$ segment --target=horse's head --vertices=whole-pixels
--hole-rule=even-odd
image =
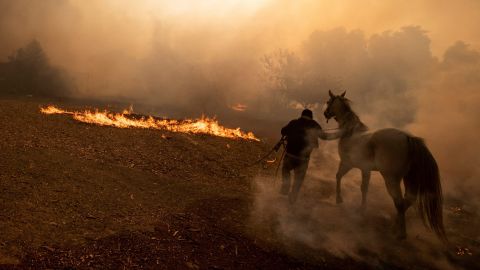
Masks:
[[[329,89],[329,95],[330,97],[326,104],[327,107],[324,112],[324,115],[328,122],[329,119],[333,117],[334,119],[338,121],[338,117],[348,110],[349,106],[348,101],[345,97],[346,91],[345,91],[340,95],[334,95]]]

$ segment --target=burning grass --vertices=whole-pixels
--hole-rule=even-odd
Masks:
[[[222,126],[216,119],[203,116],[197,119],[174,120],[170,119],[158,119],[151,116],[142,116],[138,119],[131,116],[132,108],[125,110],[121,113],[116,113],[105,111],[94,110],[74,111],[68,111],[52,105],[40,108],[41,113],[46,114],[67,114],[72,115],[74,119],[81,122],[103,126],[111,126],[119,128],[140,128],[164,130],[175,132],[201,134],[207,134],[221,137],[259,141],[259,139],[251,132],[243,132],[239,128],[233,129]]]

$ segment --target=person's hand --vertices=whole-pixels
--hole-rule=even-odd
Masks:
[[[283,146],[285,139],[286,138],[283,138],[275,145],[274,150],[277,151],[278,151],[282,144]]]

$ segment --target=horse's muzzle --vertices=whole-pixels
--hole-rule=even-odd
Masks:
[[[329,119],[333,117],[333,114],[330,113],[326,111],[324,112],[324,116],[326,119],[328,124]]]

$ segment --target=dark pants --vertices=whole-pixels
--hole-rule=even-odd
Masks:
[[[282,173],[282,179],[283,181],[281,190],[281,194],[285,195],[289,195],[289,199],[291,203],[295,202],[305,177],[308,166],[309,160],[308,158],[298,158],[287,154],[284,158],[283,162]],[[294,182],[290,193],[290,186],[291,178],[290,174],[293,169],[294,173]]]

